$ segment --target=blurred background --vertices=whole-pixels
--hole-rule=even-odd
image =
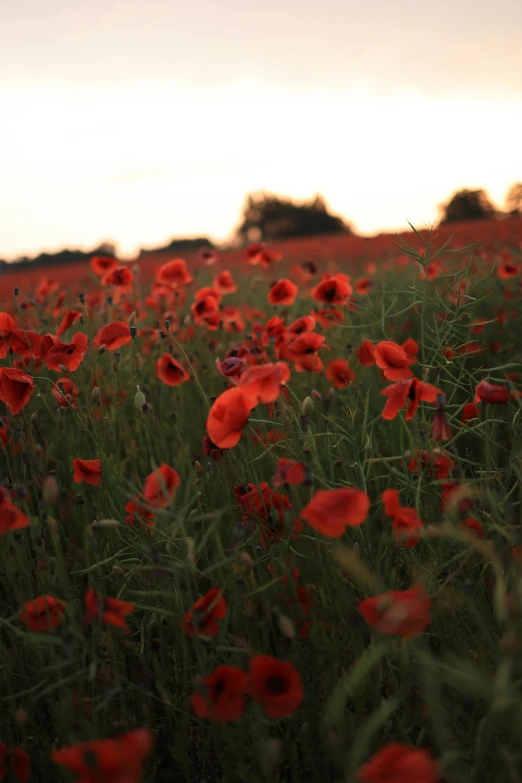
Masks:
[[[0,11],[0,257],[7,260],[67,247],[90,248],[108,240],[123,254],[133,255],[140,247],[164,246],[171,237],[207,237],[218,242],[254,238],[244,221],[263,199],[258,195],[245,204],[246,195],[262,191],[317,206],[360,234],[405,229],[408,220],[420,228],[441,216],[440,204],[459,188],[488,192],[471,195],[482,210],[518,209],[522,194],[510,188],[522,179],[522,2],[518,0],[367,0],[363,3],[350,0],[190,0],[16,0],[2,0]]]

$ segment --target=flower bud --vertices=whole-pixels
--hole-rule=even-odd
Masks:
[[[42,494],[43,500],[45,504],[51,506],[55,506],[58,499],[58,487],[57,482],[55,477],[50,475],[45,478],[43,485]]]
[[[13,291],[14,297],[17,298],[19,294],[20,289],[17,287],[15,287]]]
[[[312,398],[308,395],[303,401],[301,410],[304,416],[310,416],[313,412],[314,408],[314,404]]]
[[[135,406],[139,409],[142,409],[145,404],[146,404],[146,400],[145,396],[142,391],[138,388],[134,398],[134,402]]]
[[[93,402],[94,403],[98,403],[100,399],[100,390],[98,386],[95,386],[92,391],[91,397]]]
[[[137,316],[136,311],[133,311],[130,315],[128,319],[128,323],[129,327],[131,327],[135,324],[136,316]]]

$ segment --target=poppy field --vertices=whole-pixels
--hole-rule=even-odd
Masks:
[[[95,255],[87,268],[6,270],[0,277],[0,781],[114,783],[178,781],[385,783],[516,783],[522,780],[522,513],[522,220],[509,220],[384,237],[306,240],[182,258],[149,258],[141,264]]]

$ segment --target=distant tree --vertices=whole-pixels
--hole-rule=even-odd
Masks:
[[[507,193],[505,201],[506,211],[513,216],[520,216],[522,213],[522,182],[519,182],[512,185]]]
[[[341,233],[352,233],[352,228],[340,218],[330,213],[324,200],[321,196],[317,195],[308,202],[297,203],[290,199],[264,193],[248,195],[243,211],[241,222],[236,231],[237,238],[242,242],[261,241],[269,239],[275,240],[287,237],[294,237]]]
[[[215,249],[215,245],[206,237],[201,237],[199,238],[186,238],[174,239],[166,245],[150,249],[141,249],[139,255],[141,257],[159,252],[170,252],[174,253],[179,252],[192,252],[204,249]]]
[[[451,196],[448,202],[440,207],[442,214],[441,224],[447,223],[483,219],[492,219],[496,217],[496,210],[483,189],[472,190],[466,189],[462,189]]]

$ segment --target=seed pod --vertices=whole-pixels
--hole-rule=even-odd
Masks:
[[[137,333],[137,328],[135,325],[131,325],[129,330],[130,332],[131,338],[133,339],[136,337]]]

